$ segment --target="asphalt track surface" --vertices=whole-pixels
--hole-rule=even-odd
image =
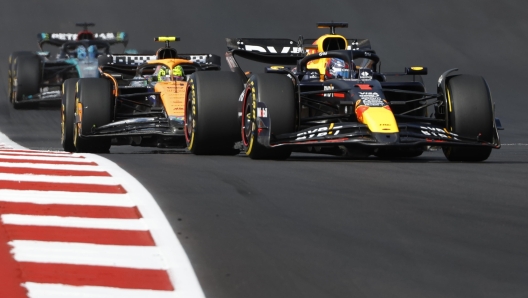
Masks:
[[[177,35],[183,38],[178,46],[179,52],[211,52],[222,56],[225,50],[224,37],[315,37],[325,32],[315,28],[316,21],[348,21],[351,27],[337,31],[348,36],[369,38],[382,59],[383,71],[397,71],[412,65],[428,65],[430,74],[426,80],[428,90],[434,91],[437,78],[446,69],[457,67],[463,72],[483,75],[487,79],[497,106],[496,111],[507,130],[500,132],[503,148],[495,151],[485,163],[448,163],[440,152],[427,153],[417,159],[384,161],[373,159],[354,161],[325,156],[295,155],[287,161],[253,161],[241,155],[232,157],[196,157],[183,151],[116,147],[103,156],[115,162],[137,178],[151,192],[166,215],[189,257],[207,297],[526,297],[528,290],[528,135],[525,63],[528,44],[528,4],[524,1],[281,1],[277,0],[259,1],[50,1],[4,1],[0,10],[0,58],[5,62],[0,71],[0,130],[21,145],[34,149],[60,149],[60,116],[57,107],[45,107],[38,110],[13,110],[7,102],[7,59],[11,51],[36,49],[36,32],[75,32],[74,22],[92,21],[98,24],[94,31],[128,31],[131,37],[130,47],[142,50],[158,47],[150,40],[157,35]]]

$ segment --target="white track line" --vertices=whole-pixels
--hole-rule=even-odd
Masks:
[[[12,174],[0,173],[0,180],[18,181],[33,182],[48,182],[55,183],[58,185],[65,183],[87,184],[104,185],[119,185],[114,177],[96,176],[58,176],[44,175],[22,174]]]
[[[50,191],[24,191],[0,189],[0,201],[24,203],[43,204],[53,204],[76,205],[99,206],[128,207],[136,206],[135,202],[131,200],[128,194],[98,194],[94,196],[94,193]]]
[[[104,172],[105,170],[103,168],[92,165],[78,165],[56,164],[47,164],[25,163],[18,163],[0,162],[0,166],[3,167],[26,168],[48,169],[61,170],[84,171],[99,171]]]
[[[52,157],[68,157],[72,160],[81,160],[83,159],[81,155],[75,154],[66,154],[58,152],[36,152],[30,151],[8,150],[0,150],[0,155],[14,155],[31,156]]]
[[[133,298],[175,298],[192,297],[182,295],[178,292],[166,291],[142,290],[123,289],[107,287],[85,286],[80,287],[76,286],[70,286],[58,284],[47,284],[27,282],[24,285],[27,289],[31,298],[69,298],[73,297],[86,298],[118,298],[122,297]]]
[[[129,230],[146,231],[148,228],[143,221],[143,219],[126,219],[96,218],[74,217],[47,216],[35,215],[9,214],[2,214],[0,217],[4,224],[18,225],[41,226],[66,227],[75,228],[107,229],[116,230]]]
[[[84,163],[88,164],[91,162],[83,158],[79,158],[59,157],[37,156],[17,156],[9,154],[0,154],[0,158],[4,159],[17,160],[26,160],[43,161],[64,162],[69,162]]]
[[[46,263],[71,264],[97,266],[108,266],[128,268],[145,269],[166,270],[167,267],[157,247],[153,246],[138,246],[108,245],[77,243],[54,242],[19,240],[9,241],[9,245],[14,246],[11,251],[18,262],[29,262]]]

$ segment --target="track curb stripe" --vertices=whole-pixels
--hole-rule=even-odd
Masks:
[[[99,298],[121,297],[178,298],[201,298],[205,297],[187,257],[165,216],[151,195],[136,179],[112,162],[97,155],[27,150],[12,142],[0,132],[0,263],[1,297],[20,298],[45,298],[68,297]]]
[[[100,266],[71,265],[65,264],[42,263],[20,262],[20,267],[28,280],[40,283],[58,283],[76,286],[96,286],[135,289],[142,289],[172,291],[174,290],[167,273],[165,270],[138,269]]]
[[[97,166],[97,164],[93,162],[86,162],[66,161],[58,161],[48,160],[28,159],[16,159],[4,158],[0,158],[0,162],[22,163],[29,163],[44,164],[48,164],[52,165],[56,164],[65,165],[86,165]]]
[[[120,185],[100,185],[92,184],[70,183],[57,183],[47,182],[25,181],[18,181],[0,180],[0,189],[21,190],[53,191],[83,192],[94,193],[106,193],[123,194],[127,191]]]
[[[10,237],[10,239],[39,241],[58,242],[85,243],[108,245],[119,245],[142,246],[156,246],[149,231],[96,229],[58,227],[36,226],[10,225],[5,225],[5,229]]]
[[[4,202],[0,201],[0,214],[9,214],[32,215],[50,216],[73,217],[96,218],[130,219],[138,219],[142,217],[137,207],[125,207],[103,206],[96,206],[55,204],[48,204],[42,205],[30,203],[24,203]]]
[[[26,174],[37,175],[60,176],[85,176],[110,177],[110,174],[104,171],[96,171],[70,170],[52,169],[38,168],[16,167],[5,167],[0,165],[0,173],[15,174]]]

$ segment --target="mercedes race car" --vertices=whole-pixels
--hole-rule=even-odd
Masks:
[[[445,72],[439,77],[437,93],[427,93],[421,77],[427,74],[427,67],[407,67],[403,73],[381,73],[380,59],[366,39],[348,39],[335,33],[336,28],[347,27],[347,23],[318,23],[320,28],[330,28],[330,32],[315,40],[261,39],[227,38],[228,51],[225,56],[232,72],[206,74],[196,73],[190,77],[187,93],[185,133],[189,151],[198,154],[235,154],[234,143],[240,142],[246,155],[254,159],[286,159],[295,151],[340,155],[355,158],[365,158],[372,155],[383,158],[417,157],[430,148],[440,146],[449,161],[482,161],[488,158],[492,149],[501,147],[497,130],[501,125],[494,115],[494,106],[486,80],[479,76],[456,74],[454,68]],[[267,67],[265,73],[251,75],[243,71],[236,60],[236,56],[263,63],[279,65]],[[434,107],[434,113],[428,114],[427,107]]]
[[[37,37],[40,51],[35,52],[25,51],[16,51],[9,56],[8,82],[8,97],[15,108],[26,107],[37,107],[40,102],[60,102],[61,96],[61,85],[67,78],[86,78],[99,76],[97,58],[100,54],[109,54],[111,45],[121,44],[126,47],[128,40],[128,35],[124,32],[93,33],[87,28],[95,25],[92,23],[78,23],[76,25],[84,28],[78,33],[39,33]],[[58,52],[54,56],[48,51],[43,51],[46,44],[58,48]]]
[[[65,151],[74,152],[108,152],[111,145],[129,145],[166,147],[168,146],[185,148],[185,140],[183,131],[185,96],[188,84],[187,77],[195,72],[207,72],[220,69],[220,57],[210,54],[178,54],[175,48],[170,47],[169,42],[180,40],[175,37],[159,37],[154,40],[166,43],[165,47],[160,48],[155,55],[123,54],[118,55],[106,54],[99,57],[98,76],[89,78],[69,78],[63,84],[61,120],[62,134],[61,142]]]

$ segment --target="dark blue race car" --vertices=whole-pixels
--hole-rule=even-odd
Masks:
[[[75,25],[84,28],[79,33],[38,33],[38,39],[39,51],[17,51],[12,53],[9,58],[8,81],[8,97],[15,108],[27,107],[36,108],[40,102],[59,102],[61,98],[61,88],[63,81],[69,78],[87,78],[99,76],[97,57],[102,54],[109,54],[111,45],[121,44],[126,48],[128,41],[128,35],[124,32],[93,33],[87,28],[95,25],[92,23],[79,23]],[[44,46],[52,46],[55,53],[44,51]]]

